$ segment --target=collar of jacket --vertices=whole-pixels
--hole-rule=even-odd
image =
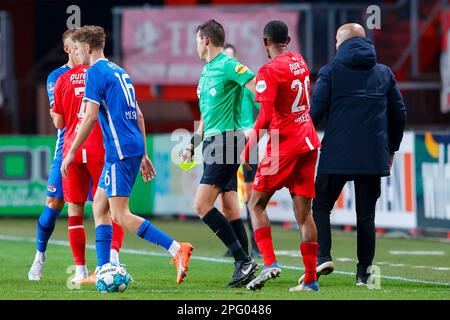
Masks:
[[[358,69],[370,69],[377,63],[376,58],[376,54],[374,45],[372,41],[367,38],[355,37],[347,40],[342,43],[339,47],[335,56],[334,61],[342,63],[351,68]]]

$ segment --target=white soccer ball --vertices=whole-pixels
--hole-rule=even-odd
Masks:
[[[96,275],[96,287],[98,291],[103,293],[106,292],[110,293],[115,292],[122,292],[126,290],[128,286],[130,281],[130,277],[125,268],[119,264],[113,263],[107,263],[102,266],[98,271]]]

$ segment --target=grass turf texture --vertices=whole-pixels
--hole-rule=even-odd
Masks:
[[[70,290],[65,284],[70,275],[65,271],[73,262],[70,249],[67,245],[67,221],[63,219],[58,220],[52,240],[61,240],[60,244],[50,243],[47,252],[47,259],[42,280],[38,282],[28,281],[27,274],[36,250],[34,240],[36,224],[36,219],[0,219],[0,237],[10,236],[12,240],[0,240],[0,299],[139,299],[215,299],[219,300],[276,299],[371,299],[450,299],[450,248],[449,243],[436,240],[418,240],[378,237],[376,255],[374,264],[378,264],[381,270],[381,289],[374,290],[355,286],[355,276],[351,274],[356,269],[356,234],[336,232],[333,237],[333,256],[335,260],[336,272],[319,280],[321,292],[310,292],[292,293],[288,291],[290,287],[294,286],[302,272],[301,258],[278,254],[278,262],[285,267],[280,278],[267,282],[262,291],[250,292],[244,288],[234,289],[225,288],[233,272],[232,259],[222,257],[225,248],[206,226],[198,221],[171,221],[152,219],[153,223],[180,241],[188,241],[193,244],[194,250],[188,275],[182,285],[177,285],[175,266],[169,263],[170,257],[164,250],[127,232],[121,255],[121,262],[127,264],[127,269],[135,280],[124,293],[102,294],[97,292],[94,285],[82,285],[79,290]],[[298,231],[273,226],[274,249],[298,252],[299,238]],[[95,243],[93,221],[89,218],[85,223],[88,244],[91,245],[86,252],[88,267],[91,271],[97,262],[92,245]],[[392,255],[389,251],[442,251],[444,255]],[[263,261],[258,260],[261,267]]]

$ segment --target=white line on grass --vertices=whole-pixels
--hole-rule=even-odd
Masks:
[[[388,276],[384,275],[380,278],[385,279],[394,280],[406,282],[427,284],[447,286],[450,286],[450,283],[415,279],[397,276]],[[162,253],[144,250],[140,250],[123,248],[120,251],[123,253],[139,255],[153,256],[164,257],[169,257],[168,253]],[[29,242],[33,243],[37,240],[35,238],[25,237],[20,237],[4,235],[0,235],[0,240],[20,242]],[[209,262],[224,263],[229,263],[233,261],[230,259],[216,258],[197,256],[192,256],[192,260],[200,260]],[[56,240],[50,240],[48,244],[58,245],[68,247],[70,247],[70,243],[68,241]],[[290,270],[304,271],[304,268],[300,267],[282,265],[279,267]],[[357,275],[353,272],[339,271],[335,271],[332,273],[351,276]],[[90,249],[95,250],[95,245],[87,244],[86,248]]]
[[[388,262],[380,261],[376,261],[375,264],[378,265],[385,265],[389,267],[404,267],[418,269],[428,269],[436,271],[450,271],[450,267],[440,267],[432,266],[414,265]],[[279,250],[274,253],[278,256],[301,257],[299,251],[295,251]],[[355,259],[346,257],[341,257],[339,258],[334,258],[335,261],[353,263],[357,262]],[[393,252],[425,252],[423,251],[390,251]],[[445,253],[442,251],[431,251],[435,253],[434,255],[439,255],[436,253],[440,252]]]
[[[437,255],[441,255],[439,256],[445,255],[445,252],[443,251],[390,251],[388,252],[392,255],[432,255],[436,256]]]

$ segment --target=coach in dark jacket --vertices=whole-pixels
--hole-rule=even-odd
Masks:
[[[326,121],[316,181],[316,197],[313,202],[313,214],[318,230],[319,253],[317,271],[319,276],[327,274],[334,270],[331,254],[331,240],[330,213],[346,181],[354,181],[357,219],[357,252],[358,260],[356,281],[359,286],[369,284],[370,268],[375,252],[375,204],[380,195],[380,177],[389,175],[394,153],[398,150],[402,139],[406,116],[405,105],[393,74],[390,68],[376,62],[376,55],[374,46],[370,40],[366,38],[363,27],[357,24],[347,24],[338,29],[337,36],[337,52],[333,61],[319,70],[318,79],[312,96],[311,117],[316,127],[322,120]]]

